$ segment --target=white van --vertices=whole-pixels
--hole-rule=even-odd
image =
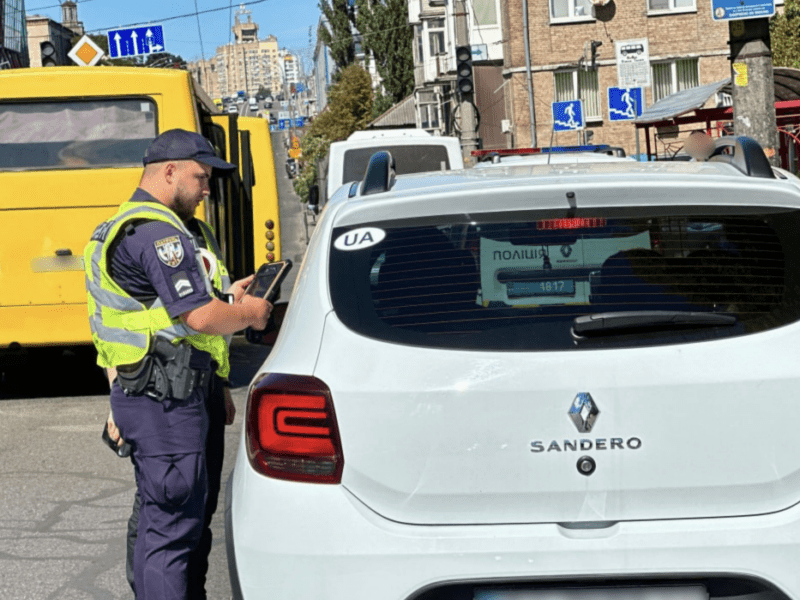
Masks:
[[[326,185],[321,188],[326,190],[325,202],[343,184],[359,180],[363,178],[370,157],[376,152],[385,150],[390,152],[395,161],[395,170],[397,175],[444,170],[458,170],[464,168],[459,139],[452,137],[434,136],[421,129],[398,129],[394,130],[359,131],[354,133],[345,141],[331,143]]]
[[[258,102],[256,98],[254,97],[250,97],[249,100],[249,106],[250,110],[254,111],[258,110]]]

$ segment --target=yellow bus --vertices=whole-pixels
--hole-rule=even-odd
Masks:
[[[81,252],[97,224],[110,216],[129,198],[141,177],[143,152],[157,134],[176,127],[199,132],[212,140],[222,157],[241,166],[232,177],[215,179],[210,199],[202,205],[199,216],[212,225],[225,251],[227,266],[235,278],[251,273],[263,262],[280,259],[278,198],[269,132],[233,115],[221,115],[204,91],[194,85],[189,73],[177,70],[121,67],[54,67],[0,71],[0,353],[8,348],[91,344]],[[271,234],[274,241],[272,251],[266,248]]]

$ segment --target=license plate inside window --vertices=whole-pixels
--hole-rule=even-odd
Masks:
[[[516,298],[542,296],[573,296],[575,293],[575,285],[574,280],[564,279],[556,279],[552,280],[528,281],[521,282],[513,281],[507,282],[507,294],[509,298]]]
[[[537,589],[515,588],[476,588],[474,592],[474,600],[708,600],[708,592],[704,586],[668,586],[654,587],[642,586],[640,587],[622,587],[567,589]]]

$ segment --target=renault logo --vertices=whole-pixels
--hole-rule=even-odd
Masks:
[[[584,433],[590,432],[596,420],[599,413],[598,407],[589,393],[579,393],[575,398],[569,410],[569,416],[577,428],[579,432]]]

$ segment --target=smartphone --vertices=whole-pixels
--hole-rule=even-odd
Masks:
[[[112,440],[108,432],[106,424],[104,423],[101,437],[105,444],[120,457],[126,457],[130,455],[131,451],[131,446],[128,442],[124,442],[122,446],[118,446],[117,442]]]
[[[265,263],[259,268],[253,281],[247,288],[246,293],[252,295],[264,298],[268,301],[272,303],[276,300],[280,289],[280,285],[292,267],[292,261],[287,259],[273,263]]]

